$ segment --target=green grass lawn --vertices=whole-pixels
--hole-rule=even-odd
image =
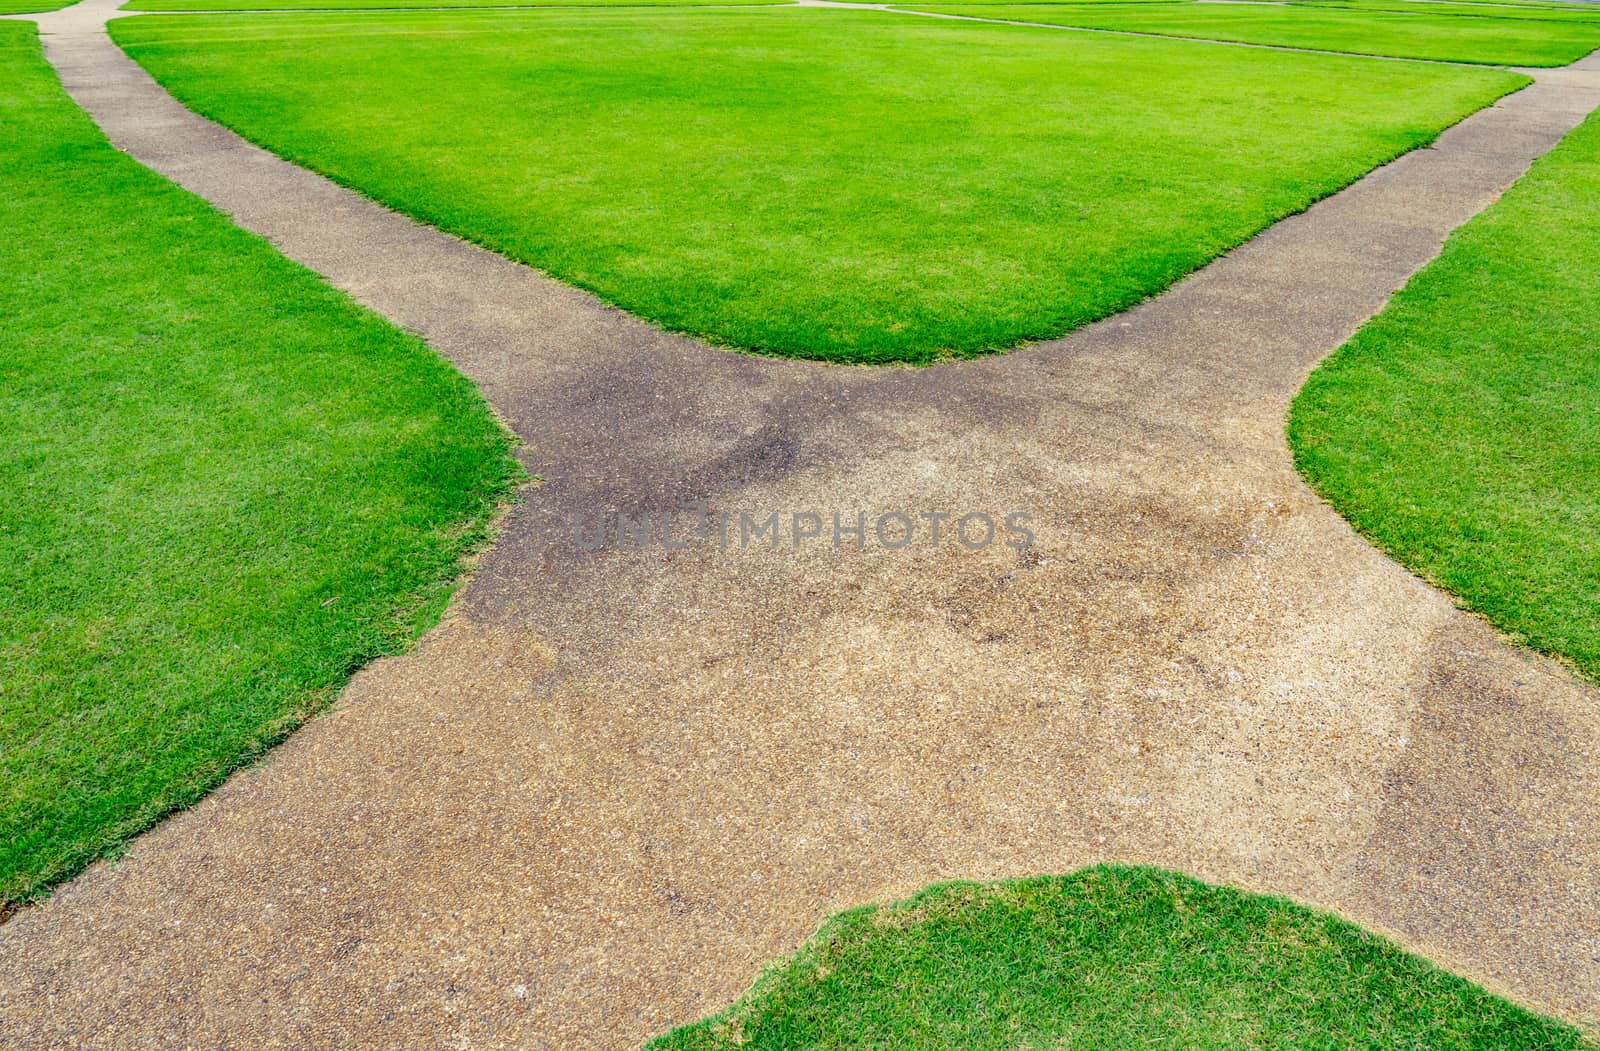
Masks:
[[[1447,3],[1436,0],[1294,0],[1303,6],[1358,10],[1402,12],[1434,16],[1447,15],[1462,17],[1524,20],[1600,22],[1600,4],[1576,7],[1537,6],[1531,5],[1495,7],[1469,2]]]
[[[782,4],[791,0],[131,0],[122,7],[127,10],[152,12],[179,11],[357,10],[362,9],[452,8],[628,7],[714,6],[754,6]],[[1167,0],[1114,0],[1114,2],[1167,2]]]
[[[1108,4],[1147,3],[1168,4],[1176,2],[1192,2],[1192,0],[1039,0],[1040,3],[1083,4]],[[1018,0],[968,0],[973,4],[978,5],[1014,3]],[[856,0],[865,3],[880,2],[880,0]],[[1287,0],[1272,0],[1272,2],[1287,2]],[[843,0],[844,3],[852,0]]]
[[[276,151],[410,214],[537,266],[659,324],[735,346],[838,361],[925,362],[1044,339],[1125,308],[1526,81],[1504,72],[970,24],[872,12],[762,8],[737,11],[567,11],[381,15],[145,16],[113,22],[114,37],[184,102]]]
[[[758,6],[787,4],[793,0],[130,0],[122,6],[127,10],[150,12],[193,11],[340,10],[430,8],[649,7],[692,6]],[[1047,2],[1080,3],[1170,3],[1175,0],[1047,0]],[[48,0],[0,0],[0,5],[7,3],[49,2]],[[1007,3],[1015,0],[972,0],[978,3]]]
[[[1384,311],[1315,371],[1293,406],[1289,434],[1298,464],[1309,480],[1357,529],[1392,556],[1537,649],[1568,658],[1587,676],[1600,682],[1600,308],[1600,118],[1590,117],[1497,204],[1451,236],[1440,258],[1418,274]]]
[[[1078,27],[1345,52],[1356,54],[1497,65],[1554,66],[1569,64],[1600,46],[1600,23],[1526,19],[1468,18],[1445,13],[1405,13],[1366,8],[1356,9],[1308,5],[1172,3],[1127,5],[1009,4],[899,4],[917,10]]]
[[[1593,3],[1574,2],[1566,3],[1556,0],[1453,0],[1444,6],[1458,6],[1478,8],[1488,8],[1490,14],[1515,9],[1530,9],[1556,12],[1563,11],[1594,12],[1598,6]],[[1319,4],[1325,2],[1337,2],[1342,6],[1362,6],[1383,7],[1399,3],[1409,8],[1416,3],[1425,2],[1431,7],[1436,0],[1287,0],[1287,2]],[[1279,0],[1263,0],[1263,2],[1279,2]]]
[[[19,13],[39,13],[57,10],[77,0],[0,0],[0,15]]]
[[[380,321],[202,203],[114,150],[64,93],[41,57],[32,25],[0,22],[0,334],[0,536],[0,907],[38,893],[174,808],[186,805],[326,703],[357,665],[402,648],[439,615],[463,554],[479,543],[515,472],[505,436],[472,386],[421,343]]]
[[[1340,919],[1273,898],[1252,895],[1152,869],[1103,865],[1065,877],[1041,877],[1000,884],[935,886],[900,904],[851,910],[832,919],[790,959],[772,968],[726,1013],[674,1031],[646,1046],[651,1051],[822,1051],[828,1049],[1007,1051],[1026,1049],[1222,1051],[1370,1049],[1374,1051],[1551,1051],[1589,1047],[1575,1029],[1511,1005]]]

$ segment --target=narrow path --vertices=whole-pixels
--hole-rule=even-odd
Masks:
[[[1280,421],[1305,372],[1600,100],[1600,62],[1560,70],[1245,246],[1143,307],[1027,352],[924,370],[835,368],[728,354],[661,333],[521,267],[406,220],[252,147],[180,107],[111,44],[102,27],[116,0],[92,0],[42,21],[48,54],[69,90],[120,145],[450,355],[527,440],[529,466],[541,476],[447,621],[410,656],[378,662],[267,761],[0,928],[0,1028],[10,1046],[439,1046],[620,1047],[722,1005],[833,910],[950,878],[1065,871],[1102,858],[1150,862],[1332,908],[1524,1003],[1600,1023],[1600,692],[1511,647],[1359,541],[1300,484],[1289,463]],[[1029,511],[1039,543],[1026,555],[1006,547],[785,547],[582,550],[563,524],[575,510],[673,508],[697,500],[725,512]]]

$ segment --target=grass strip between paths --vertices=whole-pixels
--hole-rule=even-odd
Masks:
[[[419,341],[389,326],[199,201],[112,148],[64,92],[42,58],[32,25],[0,22],[0,331],[5,337],[0,363],[0,624],[0,904],[29,898],[176,808],[187,805],[326,704],[356,667],[403,648],[440,615],[464,555],[484,541],[487,522],[517,474],[508,441],[473,386]]]
[[[1309,482],[1376,545],[1504,630],[1542,651],[1568,659],[1587,677],[1600,682],[1600,308],[1600,116],[1591,116],[1492,207],[1452,235],[1439,258],[1415,276],[1381,313],[1315,371],[1293,405],[1288,432],[1297,463]]]
[[[112,35],[184,103],[274,151],[406,213],[580,286],[652,322],[725,345],[840,362],[936,362],[1052,337],[1130,306],[1524,83],[1523,76],[1497,71],[974,24],[876,12],[782,8],[142,17],[114,21]]]

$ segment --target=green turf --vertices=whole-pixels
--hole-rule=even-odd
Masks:
[[[1525,19],[1469,18],[1448,14],[1405,13],[1371,9],[1346,9],[1300,4],[1279,6],[1255,3],[1206,4],[1175,3],[1129,5],[995,4],[901,4],[897,6],[926,11],[1076,27],[1343,52],[1368,55],[1496,65],[1555,66],[1569,64],[1600,46],[1600,23]]]
[[[1143,3],[1169,4],[1176,2],[1192,2],[1192,0],[1037,0],[1041,3],[1078,5],[1083,4],[1099,5],[1103,4],[1116,5],[1120,4]],[[1004,4],[1014,3],[1018,0],[968,0],[975,5]],[[877,2],[877,0],[861,0],[861,2]],[[1273,2],[1287,2],[1287,0],[1273,0]]]
[[[657,323],[735,346],[842,361],[930,361],[1052,336],[1128,306],[1525,81],[1500,72],[980,25],[871,12],[760,8],[726,12],[694,10],[374,15],[144,16],[112,23],[114,37],[183,101],[276,151],[409,213],[543,268]]]
[[[41,57],[32,25],[0,22],[0,333],[0,536],[0,909],[67,875],[173,808],[186,805],[325,703],[357,665],[399,649],[438,617],[462,554],[482,540],[488,517],[514,475],[507,441],[474,388],[420,342],[383,323],[205,205],[114,150],[63,92]]]
[[[1102,865],[1067,877],[1042,877],[991,885],[960,883],[933,887],[900,904],[854,910],[833,918],[790,959],[773,966],[728,1012],[674,1031],[646,1046],[649,1051],[822,1051],[826,1049],[1009,1051],[1024,1049],[1221,1051],[1369,1049],[1373,1051],[1551,1051],[1586,1047],[1577,1030],[1513,1006],[1344,921],[1278,899],[1252,895],[1153,869]]]
[[[1600,10],[1600,5],[1580,2],[1560,2],[1556,0],[1451,0],[1446,6],[1458,5],[1475,8],[1487,8],[1489,13],[1528,9],[1548,11],[1591,11]],[[1339,0],[1343,5],[1383,7],[1399,2],[1399,0]],[[1324,0],[1286,0],[1293,3],[1322,3]],[[1431,5],[1437,0],[1408,0],[1407,7],[1411,3],[1427,3]],[[1282,2],[1282,0],[1263,0],[1263,2]]]
[[[1446,3],[1435,0],[1296,0],[1301,6],[1340,9],[1402,12],[1435,16],[1446,15],[1461,17],[1522,20],[1600,22],[1600,4],[1583,7],[1561,7],[1528,5],[1511,7],[1493,7],[1470,2]]]
[[[1440,258],[1416,276],[1383,312],[1315,372],[1294,404],[1289,431],[1298,464],[1311,482],[1364,534],[1394,557],[1540,650],[1567,657],[1586,675],[1600,682],[1600,308],[1600,118],[1591,117],[1493,207],[1452,236]]]
[[[576,8],[706,6],[757,6],[783,4],[791,0],[131,0],[123,5],[124,10],[152,12],[183,11],[304,11],[329,10],[387,10],[417,8],[523,8],[572,7]],[[1115,0],[1115,2],[1169,2],[1169,0]]]
[[[0,0],[0,15],[18,13],[39,13],[57,10],[77,1],[75,0]]]

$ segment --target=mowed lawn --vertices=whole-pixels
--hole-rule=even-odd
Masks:
[[[1247,1051],[1421,1049],[1432,1051],[1551,1051],[1590,1047],[1575,1029],[1515,1007],[1342,920],[1283,901],[1216,887],[1160,870],[1103,865],[1066,877],[1041,877],[1000,884],[953,884],[930,888],[904,903],[849,911],[831,920],[790,959],[774,966],[726,1013],[669,1033],[647,1046],[648,1051],[768,1051],[953,1048],[971,1051],[1059,1048],[1081,1051]]]
[[[1600,4],[1580,6],[1559,6],[1550,4],[1510,6],[1491,6],[1474,2],[1449,3],[1444,0],[1295,0],[1303,5],[1353,10],[1392,11],[1435,16],[1444,15],[1500,19],[1527,19],[1545,21],[1567,21],[1600,22]]]
[[[172,11],[228,11],[382,9],[428,8],[600,7],[649,7],[700,6],[710,3],[720,6],[756,6],[787,3],[791,0],[131,0],[123,7],[129,10],[153,12]],[[1105,2],[1138,2],[1138,0],[1105,0]],[[1146,2],[1166,2],[1166,0],[1146,0]]]
[[[1495,65],[1550,66],[1566,65],[1600,47],[1600,24],[1588,20],[1470,17],[1449,10],[1432,14],[1432,4],[1417,4],[1401,12],[1368,7],[1346,8],[1308,4],[1198,3],[1115,5],[1045,4],[898,4],[916,10],[1074,27],[1344,52],[1356,54]]]
[[[1579,1],[1565,2],[1558,0],[1289,0],[1289,2],[1336,6],[1384,8],[1389,7],[1410,10],[1423,6],[1430,12],[1436,5],[1446,10],[1457,7],[1476,10],[1482,16],[1495,17],[1526,14],[1536,17],[1546,14],[1559,16],[1562,12],[1592,15],[1600,15],[1600,8],[1596,4]]]
[[[188,804],[328,702],[357,665],[403,647],[439,615],[462,555],[483,539],[488,518],[515,475],[506,437],[472,387],[424,345],[366,313],[201,202],[115,151],[64,93],[41,57],[32,25],[0,22],[0,334],[0,537],[0,910],[66,876],[172,809]]]
[[[76,0],[0,0],[0,15],[19,13],[38,13],[58,10]]]
[[[1368,539],[1532,647],[1567,658],[1590,678],[1600,682],[1600,274],[1600,118],[1591,117],[1492,207],[1450,237],[1440,258],[1419,273],[1383,312],[1316,370],[1294,404],[1289,433],[1299,466],[1313,485]]]
[[[553,273],[653,322],[728,345],[832,361],[919,362],[976,354],[1056,335],[1131,306],[1281,218],[1336,190],[1527,80],[1508,72],[974,24],[874,12],[752,7],[748,9],[138,17],[112,22],[113,36],[185,103],[271,149],[412,215]]]

